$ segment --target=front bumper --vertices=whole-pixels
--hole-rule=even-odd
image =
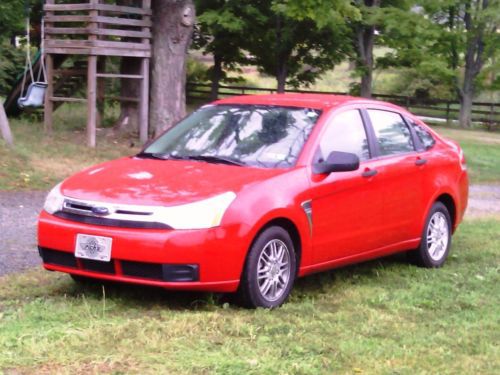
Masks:
[[[222,227],[200,230],[139,229],[108,227],[80,223],[58,218],[44,211],[40,214],[38,229],[38,242],[45,269],[106,280],[163,287],[168,289],[231,292],[237,290],[248,246],[244,238],[240,237],[241,228],[233,227]],[[110,237],[114,240],[110,262],[88,261],[74,257],[76,237],[78,233],[83,234]]]

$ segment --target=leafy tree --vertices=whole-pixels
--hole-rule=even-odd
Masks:
[[[239,14],[240,12],[241,2],[237,0],[199,0],[195,2],[198,15],[198,21],[194,36],[194,48],[203,49],[204,53],[213,55],[214,63],[213,67],[208,71],[211,81],[211,96],[212,100],[217,100],[220,81],[228,78],[226,72],[237,70],[238,64],[248,62],[241,48],[245,35],[243,31],[248,20],[244,20]]]
[[[288,13],[288,1],[278,1],[254,0],[246,2],[252,4],[252,14],[244,15],[248,20],[243,47],[250,52],[253,61],[263,73],[276,77],[278,92],[283,92],[287,83],[295,87],[304,84],[311,84],[323,72],[332,68],[336,64],[343,60],[349,49],[347,30],[339,13],[334,13],[339,23],[337,28],[327,27],[307,18],[298,19],[290,17]]]
[[[410,27],[412,34],[402,35],[396,35],[389,44],[394,49],[390,59],[402,66],[407,66],[413,68],[415,78],[425,77],[430,85],[445,86],[449,87],[450,95],[458,98],[461,105],[459,119],[460,125],[464,127],[470,126],[472,103],[475,94],[485,87],[486,77],[493,88],[498,79],[495,75],[495,57],[499,54],[500,37],[498,26],[500,22],[500,9],[498,0],[424,0],[413,10],[414,27]],[[392,34],[397,27],[389,28],[388,34]]]

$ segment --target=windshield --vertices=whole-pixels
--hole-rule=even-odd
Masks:
[[[202,160],[208,162],[220,162],[269,168],[286,168],[294,165],[304,144],[322,112],[314,109],[256,105],[210,105],[201,108],[189,116],[148,146],[140,156],[151,156],[164,159],[185,159]]]

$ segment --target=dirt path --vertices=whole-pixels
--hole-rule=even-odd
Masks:
[[[0,276],[8,273],[20,271],[41,264],[36,247],[36,224],[38,213],[42,207],[46,192],[14,192],[0,191]],[[470,188],[469,206],[465,217],[475,218],[493,215],[500,218],[500,185],[475,185]]]

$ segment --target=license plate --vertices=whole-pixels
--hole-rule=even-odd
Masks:
[[[76,241],[75,253],[75,257],[101,261],[108,262],[112,259],[111,258],[112,238],[82,234],[77,234]]]

